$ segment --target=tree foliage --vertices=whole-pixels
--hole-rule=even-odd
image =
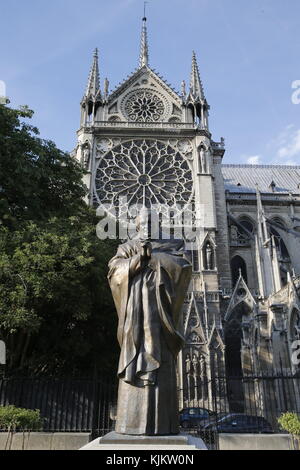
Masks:
[[[86,190],[82,183],[83,170],[69,155],[57,149],[54,143],[40,139],[37,130],[22,120],[30,118],[33,114],[27,108],[19,111],[0,106],[0,311],[0,333],[7,345],[9,371],[39,374],[66,374],[89,375],[115,366],[117,350],[115,337],[116,323],[115,312],[106,277],[108,261],[116,249],[116,243],[97,239],[95,229],[97,221],[94,212],[82,201]]]
[[[44,140],[38,137],[38,130],[27,122],[34,113],[26,107],[16,110],[0,105],[0,217],[2,223],[9,224],[27,220],[46,220],[52,216],[56,217],[60,216],[65,217],[71,215],[84,206],[83,199],[86,190],[82,183],[83,170],[68,154],[58,149],[52,141]]]
[[[282,414],[280,418],[278,418],[278,421],[282,429],[283,429],[293,435],[300,437],[300,418],[296,413],[288,412],[283,414]]]

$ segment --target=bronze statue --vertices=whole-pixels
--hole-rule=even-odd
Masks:
[[[137,219],[138,236],[119,246],[116,256],[110,261],[108,277],[119,319],[118,330],[118,339],[121,349],[118,371],[119,383],[116,432],[121,434],[138,435],[163,435],[178,434],[179,428],[176,371],[176,358],[184,343],[184,339],[179,331],[181,320],[181,310],[191,277],[191,265],[186,253],[183,240],[151,238],[151,213],[144,208]]]

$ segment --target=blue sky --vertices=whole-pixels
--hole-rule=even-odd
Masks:
[[[150,65],[178,90],[183,79],[189,80],[192,49],[196,51],[201,75],[207,98],[211,106],[210,125],[214,140],[219,141],[221,136],[226,138],[226,150],[225,163],[300,164],[300,105],[292,104],[292,83],[300,78],[300,0],[174,0],[149,0],[147,10],[150,51]],[[137,67],[143,5],[143,0],[40,0],[0,0],[0,80],[5,81],[12,107],[26,104],[35,110],[34,124],[40,129],[42,137],[54,140],[61,149],[70,150],[75,146],[80,113],[79,104],[86,85],[94,48],[99,47],[101,80],[108,76],[112,89]]]

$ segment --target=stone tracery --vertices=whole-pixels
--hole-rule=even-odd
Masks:
[[[146,89],[140,89],[129,96],[126,100],[124,104],[124,111],[126,116],[130,121],[153,122],[161,121],[165,113],[165,107],[163,102],[161,98],[156,94]]]
[[[99,203],[108,203],[111,207],[120,208],[120,197],[127,197],[127,205],[140,204],[148,206],[158,205],[166,215],[167,208],[179,204],[183,207],[191,201],[193,193],[192,175],[189,165],[180,152],[176,150],[167,143],[162,141],[137,139],[121,143],[110,150],[100,159],[96,175],[96,195]]]

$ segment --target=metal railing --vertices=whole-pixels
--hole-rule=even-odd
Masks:
[[[183,431],[203,438],[210,449],[218,449],[218,437],[221,432],[246,433],[282,433],[277,420],[285,411],[294,412],[300,415],[300,377],[280,372],[279,374],[264,373],[241,376],[213,376],[209,379],[198,377],[185,378],[183,386],[177,391],[180,404],[180,424]],[[103,435],[114,429],[117,397],[117,381],[104,377],[98,380],[86,379],[20,378],[8,378],[0,379],[0,406],[10,405],[30,409],[39,409],[43,420],[43,432],[89,432],[95,437]],[[197,411],[201,410],[202,415],[197,417]],[[227,423],[220,421],[226,417]]]
[[[278,422],[278,418],[285,412],[294,412],[300,416],[300,378],[290,373],[262,373],[257,374],[234,376],[215,376],[210,380],[192,376],[179,391],[179,395],[182,406],[181,423],[185,431],[202,438],[210,449],[218,449],[218,437],[220,433],[234,433],[239,434],[246,433],[255,434],[284,433]]]
[[[193,123],[171,122],[139,122],[133,121],[135,122],[125,121],[95,121],[93,122],[88,122],[84,125],[87,127],[94,127],[117,128],[140,128],[142,129],[147,128],[152,129],[150,128],[159,129],[185,129],[192,130],[200,128]]]
[[[0,379],[0,406],[13,405],[23,408],[40,410],[43,421],[43,431],[48,432],[89,432],[95,435],[102,435],[111,430],[114,411],[117,395],[116,382],[106,378],[95,380],[85,379],[21,378]]]

